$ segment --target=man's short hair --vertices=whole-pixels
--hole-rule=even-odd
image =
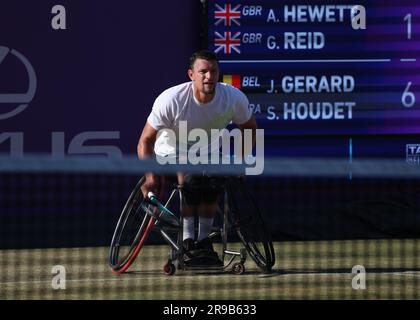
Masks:
[[[193,69],[194,64],[197,59],[203,59],[209,61],[213,61],[218,62],[218,58],[216,54],[215,53],[208,50],[200,50],[192,54],[189,60],[189,68],[192,69]]]

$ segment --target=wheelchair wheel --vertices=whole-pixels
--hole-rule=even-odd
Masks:
[[[230,222],[234,227],[240,239],[244,245],[247,251],[259,268],[265,272],[270,272],[275,262],[275,255],[270,233],[268,231],[265,225],[258,207],[252,195],[246,187],[244,181],[238,178],[229,178],[226,185],[227,191],[229,210],[229,218]]]
[[[241,275],[245,273],[245,267],[243,263],[239,262],[235,263],[232,267],[232,272],[237,275]]]
[[[165,263],[163,270],[166,275],[171,276],[175,274],[176,270],[176,268],[174,264],[170,262],[169,261],[166,265]]]
[[[142,206],[144,199],[140,188],[145,181],[145,177],[142,177],[137,184],[131,193],[123,209],[115,229],[111,243],[109,253],[109,263],[113,271],[117,273],[123,273],[132,265],[153,228],[155,220],[145,212]]]

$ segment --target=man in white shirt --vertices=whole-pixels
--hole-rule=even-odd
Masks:
[[[223,129],[231,122],[235,123],[241,130],[252,129],[254,142],[257,125],[252,112],[248,107],[249,103],[247,97],[238,89],[230,85],[218,82],[219,76],[219,69],[217,56],[212,52],[205,50],[201,50],[191,55],[188,75],[191,81],[167,89],[157,97],[143,130],[137,147],[139,159],[156,156],[176,156],[181,151],[176,148],[188,150],[191,143],[187,141],[180,141],[179,136],[174,137],[164,130],[169,128],[173,132],[178,132],[180,121],[187,121],[188,130],[199,128],[204,129],[210,135],[211,129]],[[183,219],[183,241],[186,254],[186,264],[197,253],[207,252],[216,259],[204,259],[212,264],[217,264],[221,263],[213,249],[211,241],[208,237],[211,231],[218,204],[218,197],[222,189],[220,178],[201,175],[178,174],[178,181],[183,187],[185,198],[182,215]],[[150,190],[158,194],[158,176],[152,173],[146,173],[146,180],[141,189],[145,198]],[[195,235],[195,212],[199,217],[199,226],[197,239]],[[219,139],[210,142],[209,149],[219,148]]]

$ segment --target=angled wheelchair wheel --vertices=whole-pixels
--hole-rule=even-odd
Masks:
[[[228,178],[226,186],[227,190],[229,210],[229,221],[234,227],[241,241],[245,247],[248,253],[260,269],[265,272],[270,272],[275,263],[275,256],[271,236],[266,227],[263,220],[259,209],[254,198],[247,188],[244,181],[238,178]]]
[[[145,242],[153,228],[155,222],[154,218],[147,214],[143,208],[144,204],[144,199],[140,188],[145,181],[145,177],[142,177],[137,184],[131,193],[123,209],[115,229],[112,239],[109,252],[109,263],[113,271],[117,273],[123,273],[130,267],[138,255]]]

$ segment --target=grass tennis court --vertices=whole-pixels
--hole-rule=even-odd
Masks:
[[[0,284],[0,299],[185,299],[189,300],[208,299],[356,299],[418,299],[420,295],[420,239],[412,240],[363,240],[339,241],[275,242],[276,262],[272,274],[260,274],[250,256],[245,265],[247,269],[245,275],[233,275],[229,270],[223,273],[207,272],[179,271],[173,276],[165,276],[162,270],[169,250],[167,245],[146,245],[129,272],[122,275],[113,274],[107,264],[108,247],[90,248],[41,249],[25,250],[0,250],[1,273]],[[352,289],[352,268],[356,265],[363,265],[366,271],[366,289]],[[66,289],[52,289],[52,282],[55,275],[52,271],[54,265],[63,265],[66,272]],[[236,245],[231,244],[228,248],[237,249]]]

